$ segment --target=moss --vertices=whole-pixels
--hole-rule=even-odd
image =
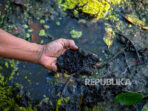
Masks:
[[[51,27],[47,25],[42,26],[46,29],[49,29]]]
[[[15,88],[19,88],[21,87],[20,84],[16,83],[14,88],[11,88],[13,87],[7,85],[7,81],[5,81],[5,79],[3,75],[1,73],[0,75],[0,110],[3,111],[37,111],[37,110],[34,106],[33,108],[31,104],[29,107],[30,108],[27,108],[20,106],[16,103],[14,98],[19,98],[18,99],[20,98],[20,96],[19,94],[15,95],[17,96],[15,97],[13,93],[15,89]]]
[[[5,61],[5,67],[8,68],[9,68],[9,65],[7,61]]]
[[[73,13],[75,17],[78,17],[79,13],[77,10],[74,10]]]
[[[4,24],[4,20],[5,16],[4,15],[0,15],[0,25]]]
[[[1,73],[0,75],[0,110],[4,110],[4,111],[7,109],[5,108],[10,109],[13,105],[14,107],[14,99],[8,97],[11,96],[12,96],[12,88],[11,87],[6,85],[6,82],[4,77]],[[7,111],[9,111],[8,109]]]
[[[30,33],[33,32],[32,29],[28,29],[29,34]]]
[[[59,21],[55,23],[57,24],[55,25],[60,26],[61,25]]]
[[[19,108],[19,105],[16,109],[15,107],[15,111],[37,111],[37,110],[34,106],[33,108],[31,104],[29,107],[30,108],[26,108],[21,106]]]
[[[56,73],[54,76],[55,78],[59,78],[60,77],[59,73]]]
[[[63,105],[62,104],[62,102],[68,103],[67,102],[69,101],[69,97],[64,97],[66,98],[62,97],[61,97],[57,100],[56,105],[56,111],[59,111],[59,106]]]
[[[27,80],[28,78],[27,74],[26,76],[25,74],[24,79]]]
[[[115,5],[119,4],[121,1],[122,0],[106,0],[107,2],[112,4]]]
[[[42,24],[45,24],[45,20],[41,19],[43,20],[40,20],[41,25]]]
[[[29,25],[25,24],[22,26],[26,29],[29,27],[27,26]]]
[[[41,39],[40,44],[43,44],[44,42],[44,40],[42,40]]]
[[[17,88],[21,88],[22,87],[19,83],[15,83],[14,86]]]
[[[0,84],[4,84],[3,85],[5,84],[4,80],[4,76],[0,73]]]
[[[44,31],[46,30],[41,29],[39,33],[39,36],[47,36],[46,32]]]
[[[32,83],[30,79],[28,79],[27,81],[31,86]]]
[[[88,22],[84,19],[81,19],[77,22],[85,24]]]
[[[71,30],[70,33],[72,38],[80,38],[82,36],[82,32],[81,31]]]
[[[59,2],[59,3],[61,7],[63,7],[64,10],[73,9],[74,9],[78,6],[77,10],[80,10],[84,13],[88,13],[86,14],[92,15],[99,19],[105,17],[107,14],[110,8],[110,4],[112,5],[116,5],[120,3],[121,0],[105,0],[107,1],[101,0],[64,0],[64,2],[63,4],[61,0]]]
[[[48,103],[49,99],[50,98],[46,97],[41,101],[47,103]]]
[[[11,80],[15,77],[14,76],[18,70],[17,66],[16,68],[15,66],[9,77],[9,80]]]
[[[12,72],[10,74],[8,79],[11,80],[15,77],[13,76],[19,72],[17,72],[18,70],[18,66],[17,68],[18,61],[13,59],[12,58],[10,64],[11,68],[13,68]]]
[[[63,77],[64,76],[66,78],[70,77],[70,75],[64,73]]]
[[[2,68],[4,67],[0,66],[0,70],[4,69]]]
[[[30,38],[31,35],[28,33],[26,33],[25,36],[26,38]]]

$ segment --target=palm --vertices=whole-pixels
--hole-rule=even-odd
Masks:
[[[51,70],[56,71],[57,71],[57,68],[56,63],[57,57],[58,57],[63,54],[66,50],[70,48],[73,49],[77,49],[77,47],[75,45],[74,41],[70,40],[63,39],[59,39],[54,41],[50,43],[48,43],[48,44],[44,46],[44,49],[41,56],[41,62],[43,66]]]

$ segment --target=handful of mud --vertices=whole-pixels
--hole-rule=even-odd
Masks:
[[[57,62],[58,72],[70,74],[74,74],[75,76],[82,75],[92,75],[93,73],[94,66],[96,65],[98,61],[98,57],[94,54],[93,53],[89,53],[81,49],[76,50],[72,50],[70,49],[68,50],[64,53],[64,54],[59,57],[58,56]]]

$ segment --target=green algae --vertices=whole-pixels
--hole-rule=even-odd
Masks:
[[[32,36],[28,33],[26,33],[25,36],[26,38],[30,38]]]
[[[56,105],[56,111],[59,111],[59,106],[63,105],[62,104],[62,102],[68,103],[67,102],[69,101],[69,97],[64,97],[66,98],[62,97],[61,97],[57,100]]]
[[[6,85],[6,82],[8,81],[6,81],[4,76],[1,74],[0,75],[0,110],[5,110],[6,108],[9,109],[13,106],[14,106],[14,99],[8,97],[11,96],[12,96],[12,88],[11,87]],[[7,111],[9,111],[8,109]]]
[[[75,17],[78,17],[79,13],[77,10],[74,10],[73,13]]]
[[[26,76],[25,74],[24,79],[27,80],[28,78],[27,74]]]
[[[0,70],[4,69],[2,68],[4,67],[0,66]]]
[[[46,30],[41,29],[39,33],[39,36],[47,36],[46,32],[44,31]]]
[[[15,98],[13,92],[15,89],[16,88],[20,88],[21,86],[21,85],[17,83],[16,82],[15,87],[12,87],[7,85],[7,81],[6,81],[4,76],[1,74],[0,75],[0,110],[5,111],[13,111],[11,110],[16,111],[37,111],[36,107],[32,107],[32,105],[29,105],[29,108],[23,107],[24,106],[20,106],[15,102]],[[16,96],[17,99],[20,99],[20,95],[18,93]]]
[[[43,25],[43,26],[45,29],[49,29],[51,27],[47,25]]]
[[[4,22],[4,20],[5,16],[1,14],[0,15],[0,24],[1,26]]]
[[[115,5],[119,4],[121,0],[108,0],[104,1],[100,0],[63,0],[65,1],[59,0],[59,4],[63,9],[64,10],[70,10],[75,9],[74,11],[74,15],[78,15],[78,11],[80,10],[84,13],[89,14],[91,16],[93,16],[97,18],[97,19],[104,18],[112,8],[111,9],[111,5]],[[77,8],[77,9],[74,8],[78,7]]]
[[[56,78],[59,78],[61,76],[59,75],[61,74],[58,73],[54,74],[55,79]]]
[[[59,26],[62,24],[58,21],[57,23],[56,21],[56,25]]]
[[[5,61],[5,67],[8,68],[9,68],[9,65],[7,61]]]
[[[40,20],[41,25],[42,24],[45,24],[45,20],[41,19],[43,20]]]
[[[64,75],[63,73],[64,78],[68,78],[72,76],[69,75],[64,73]]]
[[[0,73],[0,84],[4,85],[5,84],[4,80],[4,76]]]
[[[70,33],[72,38],[77,39],[81,37],[82,36],[82,32],[81,31],[71,30]]]
[[[16,71],[18,71],[18,67],[15,66],[19,63],[17,60],[11,59],[10,65],[12,69],[13,67],[13,69],[9,76],[8,80],[12,80],[13,79],[15,74],[20,74]]]
[[[34,31],[32,29],[28,29],[29,34],[30,33]]]
[[[29,107],[29,108],[22,107],[22,106],[15,108],[15,111],[37,111],[37,110],[34,106],[33,108],[31,104]]]
[[[44,42],[44,40],[42,40],[41,39],[40,44],[43,44]]]
[[[26,24],[25,24],[22,26],[26,29],[30,27]]]

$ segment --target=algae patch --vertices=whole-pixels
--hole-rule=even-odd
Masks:
[[[82,32],[81,31],[71,30],[70,33],[72,38],[77,39],[81,37],[82,36]]]
[[[119,4],[121,0],[108,0],[104,1],[100,0],[63,0],[65,1],[59,0],[59,4],[63,9],[64,10],[72,10],[80,12],[81,10],[84,13],[89,14],[89,15],[94,17],[98,19],[103,18],[107,15],[111,8],[111,5],[115,5]]]
[[[40,36],[46,36],[46,34],[45,30],[41,29],[43,30],[40,30],[39,35]]]

